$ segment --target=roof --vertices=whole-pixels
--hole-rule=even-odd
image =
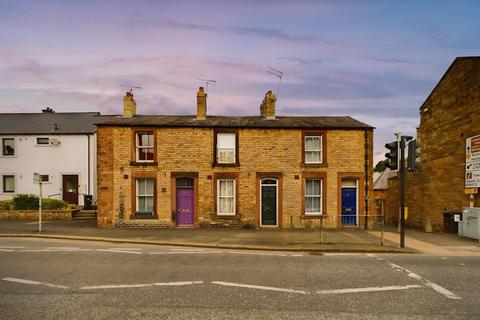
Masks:
[[[397,171],[391,171],[391,169],[387,168],[382,172],[381,172],[379,176],[375,180],[373,186],[373,190],[388,190],[388,179],[389,179],[396,176],[397,175]]]
[[[208,128],[217,127],[250,128],[309,128],[332,129],[373,129],[373,127],[348,116],[341,116],[337,117],[331,116],[321,116],[317,117],[313,116],[305,117],[278,117],[274,120],[268,120],[260,116],[207,116],[205,120],[197,120],[196,116],[188,115],[137,115],[131,118],[125,118],[121,116],[102,116],[96,124],[100,126],[135,126],[172,127],[204,127]]]
[[[93,134],[96,130],[94,123],[98,120],[99,112],[86,112],[84,113],[0,113],[0,134],[4,135],[25,134]]]
[[[465,67],[469,67],[464,63],[466,62],[480,65],[480,56],[467,56],[463,57],[456,57],[455,59],[441,78],[435,86],[434,88],[422,104],[419,109],[422,110],[425,104],[429,101],[433,94],[437,89],[440,85],[447,77],[452,71],[455,66],[459,65],[462,69],[465,69]],[[463,68],[462,67],[463,64]]]

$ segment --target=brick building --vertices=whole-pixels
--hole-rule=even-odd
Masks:
[[[417,138],[421,144],[421,168],[414,172],[406,172],[406,204],[408,208],[408,216],[407,225],[423,229],[428,218],[431,222],[434,230],[443,230],[443,212],[458,212],[469,205],[469,196],[465,194],[465,162],[466,138],[480,134],[480,57],[460,57],[455,59],[426,100],[420,107],[420,124],[417,130]],[[398,222],[399,191],[399,184],[398,177],[391,177],[389,181],[389,187],[386,197],[386,215]],[[474,206],[479,206],[480,202],[476,198]]]
[[[179,227],[190,226],[211,227],[215,226],[288,228],[303,226],[305,221],[327,215],[331,224],[361,225],[363,216],[374,206],[367,199],[372,187],[373,141],[373,128],[350,117],[278,117],[275,113],[275,96],[269,91],[261,104],[259,116],[207,116],[206,95],[201,87],[197,94],[197,116],[136,115],[136,101],[129,91],[124,98],[124,112],[122,116],[106,117],[97,126],[98,144],[98,225],[102,227]]]

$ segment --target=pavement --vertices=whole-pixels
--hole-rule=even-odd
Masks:
[[[22,237],[77,240],[90,241],[104,241],[108,242],[213,248],[284,251],[339,252],[396,253],[420,253],[439,256],[443,255],[454,256],[464,255],[469,256],[480,256],[480,243],[476,240],[461,238],[454,234],[434,233],[426,233],[422,231],[413,229],[407,229],[405,243],[407,248],[399,248],[399,235],[394,228],[388,229],[383,234],[383,244],[381,244],[381,233],[376,231],[323,231],[321,235],[319,231],[219,229],[104,229],[98,228],[94,220],[64,221],[43,221],[42,232],[38,232],[38,223],[30,221],[10,220],[1,220],[0,225],[0,237]]]

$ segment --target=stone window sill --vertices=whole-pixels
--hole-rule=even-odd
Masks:
[[[143,167],[150,166],[154,167],[158,166],[158,163],[156,162],[138,162],[132,161],[131,163],[130,161],[130,166],[136,166]]]

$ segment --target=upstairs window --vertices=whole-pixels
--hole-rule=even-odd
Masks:
[[[154,206],[155,188],[155,184],[154,179],[147,178],[145,179],[136,179],[136,210],[135,214],[141,216],[154,216]]]
[[[15,143],[14,138],[3,138],[2,141],[2,155],[5,156],[15,156]]]
[[[217,179],[217,215],[222,216],[231,216],[235,215],[235,204],[236,200],[235,183],[235,179]]]
[[[3,183],[3,192],[6,193],[14,193],[15,191],[15,179],[14,175],[3,175],[2,180],[3,180],[2,185]]]
[[[322,179],[305,179],[305,215],[322,215]]]
[[[154,137],[153,132],[138,132],[136,135],[136,161],[141,162],[154,162]]]
[[[216,162],[220,164],[232,164],[236,163],[236,133],[217,133],[216,157]]]
[[[308,164],[321,164],[322,162],[322,135],[308,135],[306,136],[305,137],[304,143],[305,155],[305,163]]]

